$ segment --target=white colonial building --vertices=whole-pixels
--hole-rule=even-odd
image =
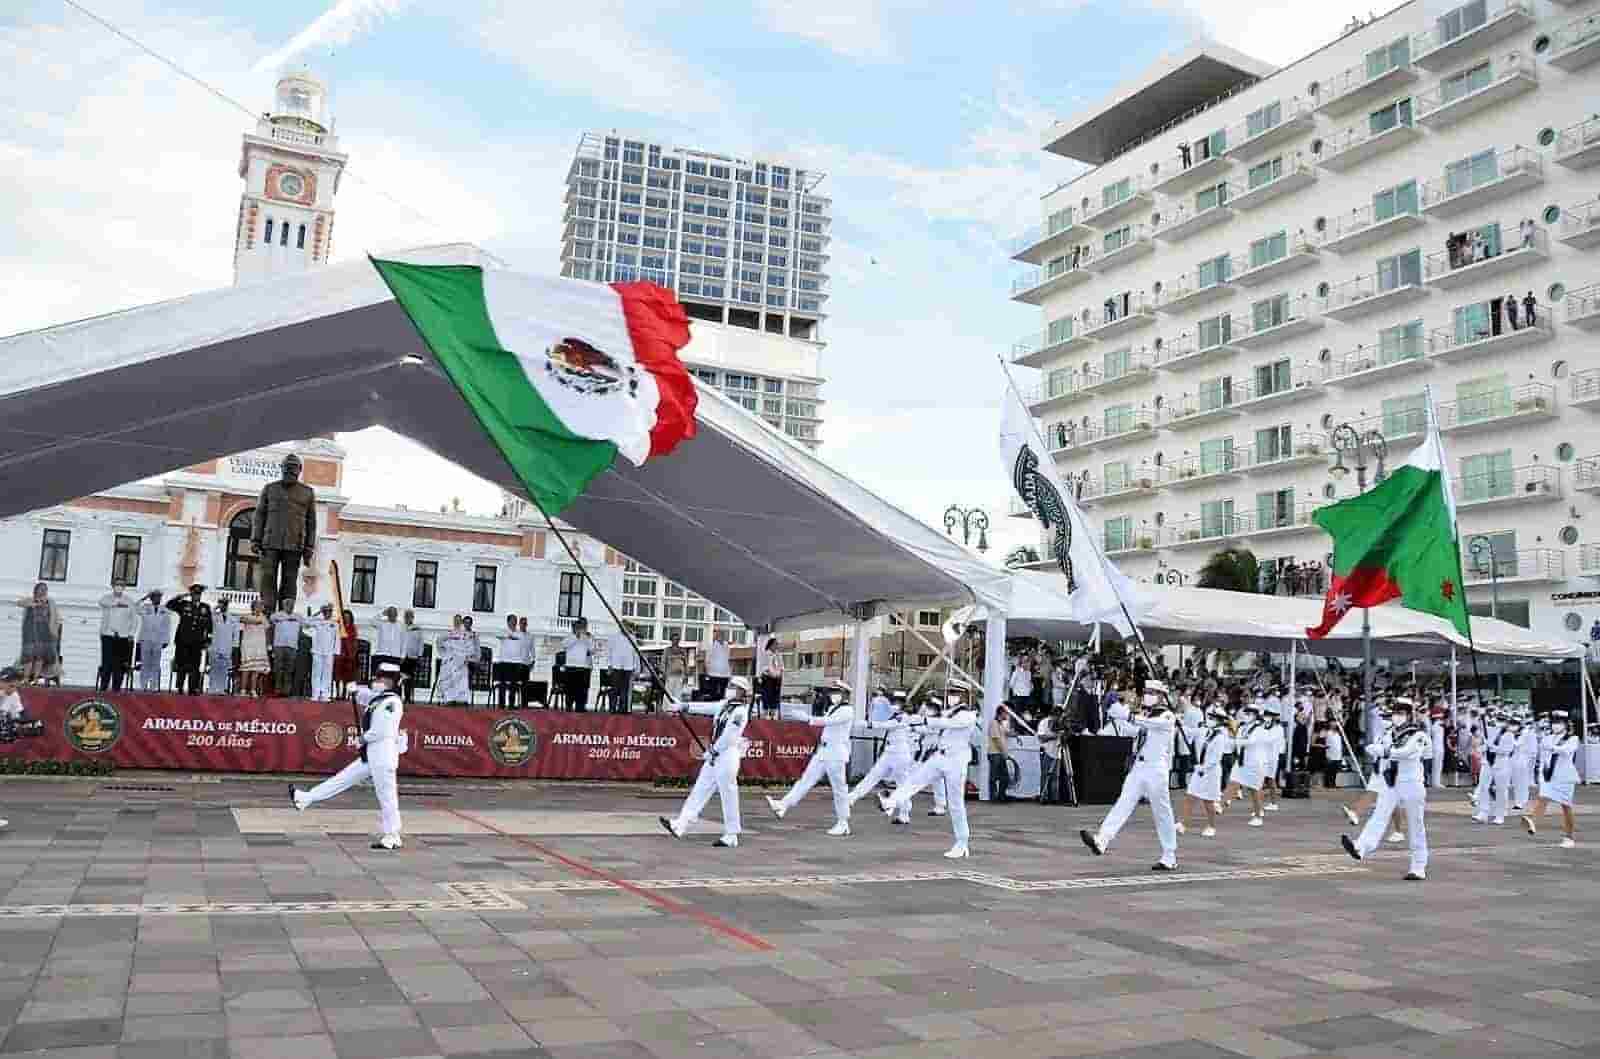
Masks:
[[[1221,547],[1247,547],[1289,582],[1278,590],[1317,593],[1330,541],[1312,521],[1313,511],[1356,492],[1358,454],[1371,484],[1380,437],[1392,467],[1422,438],[1424,388],[1436,401],[1458,502],[1469,604],[1558,639],[1584,639],[1600,614],[1600,255],[1600,15],[1563,0],[1474,0],[1466,5],[1411,3],[1349,28],[1341,38],[1280,70],[1207,41],[1160,60],[1105,99],[1046,131],[1043,148],[1093,167],[1042,197],[1042,224],[1015,241],[1013,260],[1038,266],[1015,280],[1011,298],[1040,310],[1035,330],[1012,347],[1011,361],[1040,373],[1030,404],[1060,469],[1079,485],[1109,555],[1134,577],[1190,577]]]

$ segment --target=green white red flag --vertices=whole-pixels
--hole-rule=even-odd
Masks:
[[[620,454],[636,465],[667,453],[695,432],[696,391],[678,355],[690,338],[687,316],[670,291],[650,283],[603,284],[533,276],[475,266],[416,265],[373,258],[373,263],[489,436],[542,510],[553,516],[567,507]]]

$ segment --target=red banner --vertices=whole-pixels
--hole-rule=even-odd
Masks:
[[[12,742],[0,742],[0,754],[28,760],[108,760],[118,767],[197,771],[330,773],[346,765],[359,746],[350,703],[128,692],[99,695],[77,689],[23,689],[21,693],[28,719],[42,721],[42,731],[20,728]],[[407,706],[402,724],[411,745],[400,761],[402,775],[643,781],[694,775],[702,754],[681,718],[668,715],[619,715],[541,710],[500,710]],[[740,774],[748,779],[781,780],[797,778],[815,746],[818,730],[795,722],[751,721],[746,733],[751,745]],[[711,728],[709,718],[687,719],[704,742]]]

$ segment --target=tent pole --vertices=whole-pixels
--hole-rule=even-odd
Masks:
[[[1450,659],[1450,717],[1452,729],[1458,724],[1458,659],[1456,646],[1452,645]],[[1456,761],[1457,767],[1453,772],[1454,782],[1459,783],[1460,773],[1460,763],[1458,755],[1451,754]]]
[[[1296,683],[1298,652],[1296,640],[1291,639],[1289,654],[1289,678],[1287,711],[1285,720],[1287,742],[1286,747],[1288,776],[1285,778],[1292,780],[1294,761],[1294,743],[1298,722],[1297,702],[1298,698]]]
[[[980,800],[988,801],[989,797],[988,755],[986,751],[988,729],[1005,698],[1007,675],[1005,671],[1007,616],[992,609],[986,622],[981,717],[982,728],[978,740],[985,751],[979,754],[978,785]],[[963,789],[946,792],[949,798],[965,797],[964,784]]]
[[[1582,780],[1585,785],[1595,782],[1595,778],[1589,775],[1587,766],[1588,720],[1590,690],[1585,650],[1577,659],[1580,679],[1580,750],[1584,759],[1585,767],[1582,771]]]
[[[857,720],[865,720],[868,699],[870,656],[869,620],[857,619],[855,626],[855,639],[853,645],[851,691],[853,704],[857,711]]]

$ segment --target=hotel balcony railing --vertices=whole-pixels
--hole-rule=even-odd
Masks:
[[[1104,438],[1104,432],[1101,425],[1092,422],[1087,424],[1080,423],[1074,424],[1069,422],[1050,426],[1046,432],[1046,442],[1052,454],[1060,454],[1078,450],[1085,450],[1092,447]]]
[[[1066,207],[1053,213],[1042,223],[1033,227],[1011,240],[1008,249],[1012,258],[1019,258],[1030,250],[1058,237],[1075,232],[1085,232],[1089,230],[1077,220],[1075,207]]]
[[[1155,426],[1155,415],[1148,409],[1132,409],[1120,415],[1107,417],[1102,424],[1097,444],[1125,438],[1154,430]]]
[[[1299,432],[1292,435],[1290,446],[1284,447],[1275,443],[1269,446],[1256,443],[1250,449],[1250,467],[1257,470],[1282,465],[1325,458],[1329,452],[1327,435],[1319,432]]]
[[[1569,383],[1569,404],[1578,407],[1600,407],[1600,367],[1571,372]]]
[[[1190,187],[1209,181],[1215,183],[1231,164],[1231,160],[1221,153],[1202,156],[1194,144],[1190,144],[1187,153],[1179,151],[1163,156],[1153,165],[1152,190],[1167,194],[1180,194]]]
[[[1371,127],[1370,120],[1362,119],[1360,124],[1326,136],[1318,161],[1323,167],[1337,171],[1346,170],[1374,156],[1399,147],[1420,137],[1422,131],[1409,119],[1375,131]]]
[[[1600,116],[1595,116],[1566,128],[1560,133],[1554,147],[1554,159],[1559,164],[1573,168],[1581,168],[1593,165],[1600,156]]]
[[[1592,456],[1579,459],[1575,461],[1573,471],[1573,488],[1578,491],[1593,492],[1600,492],[1600,456]]]
[[[1252,186],[1248,182],[1248,173],[1245,181],[1230,184],[1227,205],[1237,209],[1253,209],[1266,202],[1314,182],[1317,178],[1317,167],[1298,156],[1283,159],[1279,173]]]
[[[1170,461],[1161,468],[1161,476],[1164,484],[1177,484],[1202,483],[1211,477],[1240,475],[1251,463],[1252,452],[1249,446],[1237,445],[1233,448],[1207,457],[1191,455]]]
[[[1462,556],[1462,573],[1468,585],[1486,585],[1497,579],[1501,581],[1516,580],[1534,582],[1560,581],[1565,579],[1565,557],[1563,552],[1554,548],[1534,548],[1519,550],[1510,554],[1498,553],[1491,559],[1478,560],[1469,553]],[[1491,560],[1494,568],[1492,576],[1490,566]]]
[[[1237,535],[1265,534],[1291,530],[1320,530],[1313,519],[1314,512],[1328,505],[1324,503],[1303,503],[1295,504],[1292,510],[1276,511],[1264,514],[1259,511],[1236,517],[1248,519],[1245,526]]]
[[[1030,296],[1067,277],[1078,279],[1089,279],[1087,264],[1093,253],[1088,247],[1076,255],[1070,253],[1051,259],[1044,267],[1030,270],[1013,281],[1011,288],[1011,297],[1020,300],[1030,300]]]
[[[1067,318],[1056,322],[1045,330],[1033,333],[1015,342],[1011,347],[1010,360],[1014,363],[1030,367],[1043,367],[1045,361],[1054,354],[1065,351],[1084,343],[1074,320]]]
[[[1383,434],[1390,445],[1400,442],[1408,442],[1422,437],[1426,429],[1426,414],[1421,408],[1350,420],[1350,425],[1359,433],[1364,434],[1368,431],[1375,430]]]
[[[1131,472],[1126,478],[1108,483],[1102,478],[1090,477],[1084,480],[1078,498],[1083,501],[1095,501],[1154,490],[1158,485],[1158,477],[1150,468],[1142,468]]]
[[[1025,395],[1028,404],[1032,407],[1051,402],[1066,404],[1068,398],[1077,399],[1087,395],[1100,380],[1100,372],[1093,370],[1086,372],[1076,371],[1046,379],[1045,384],[1033,390]]]
[[[1129,177],[1127,193],[1111,201],[1106,201],[1103,193],[1097,198],[1092,198],[1089,207],[1080,212],[1080,223],[1093,227],[1098,227],[1124,215],[1141,203],[1148,203],[1151,199],[1149,177],[1141,175]]]
[[[1127,225],[1127,237],[1115,245],[1108,245],[1105,236],[1098,240],[1090,249],[1090,254],[1080,262],[1081,266],[1096,272],[1105,272],[1152,251],[1150,227],[1143,223]]]
[[[1231,282],[1248,286],[1254,286],[1284,273],[1313,265],[1317,261],[1318,247],[1303,234],[1286,235],[1283,253],[1256,261],[1248,250],[1233,256],[1231,266]]]
[[[1518,327],[1514,329],[1507,324],[1496,332],[1492,323],[1484,324],[1482,330],[1460,331],[1453,327],[1436,328],[1428,333],[1429,355],[1442,359],[1461,358],[1497,350],[1504,350],[1547,340],[1553,337],[1554,333],[1549,312],[1541,312],[1536,317],[1536,322],[1530,326],[1519,316]],[[1488,303],[1482,303],[1486,313],[1489,307]]]
[[[1163,420],[1169,425],[1176,425],[1195,417],[1209,416],[1216,417],[1216,413],[1224,413],[1224,419],[1240,398],[1231,386],[1225,389],[1215,388],[1197,393],[1186,393],[1167,404],[1163,412]]]
[[[1421,189],[1422,212],[1437,212],[1447,215],[1459,204],[1460,208],[1540,182],[1544,179],[1542,159],[1538,153],[1525,147],[1501,148],[1495,152],[1495,164],[1492,171],[1478,172],[1474,166],[1465,180],[1442,177],[1427,182]]]
[[[1580,573],[1592,576],[1600,576],[1600,543],[1591,543],[1580,546],[1578,560],[1578,568]]]
[[[1219,334],[1203,340],[1197,336],[1186,333],[1165,343],[1158,357],[1158,366],[1178,370],[1204,363],[1212,359],[1232,354],[1237,351],[1229,336]]]
[[[1561,477],[1559,468],[1546,464],[1536,464],[1498,472],[1492,471],[1452,478],[1453,495],[1458,504],[1463,506],[1524,498],[1555,499],[1561,497]]]
[[[1174,547],[1196,546],[1210,542],[1227,540],[1239,537],[1251,532],[1253,520],[1245,513],[1219,515],[1211,518],[1193,518],[1170,523],[1165,527],[1166,543]]]
[[[1148,377],[1156,368],[1156,357],[1146,349],[1131,351],[1124,362],[1116,357],[1103,362],[1099,377],[1092,385],[1085,385],[1084,390],[1101,389],[1112,389]]]
[[[1443,431],[1541,413],[1553,413],[1555,405],[1554,387],[1546,383],[1531,382],[1515,387],[1509,387],[1497,393],[1480,395],[1471,398],[1439,404],[1439,428]]]
[[[1389,96],[1402,85],[1413,81],[1418,77],[1408,55],[1403,61],[1392,61],[1385,52],[1381,62],[1359,64],[1349,68],[1320,85],[1315,98],[1317,109],[1329,114],[1343,114],[1381,96]]]
[[[1575,248],[1586,248],[1600,243],[1600,197],[1579,203],[1572,207],[1561,207],[1557,237],[1558,241]]]
[[[1437,128],[1449,126],[1497,103],[1532,90],[1538,85],[1537,65],[1524,59],[1519,53],[1513,52],[1496,58],[1491,62],[1488,81],[1475,87],[1446,88],[1442,82],[1429,92],[1413,97],[1413,117],[1422,125]]]
[[[1111,299],[1112,306],[1109,310],[1103,305],[1100,313],[1082,333],[1084,338],[1097,338],[1115,334],[1153,320],[1153,306],[1148,296],[1141,292],[1128,298],[1125,310],[1121,299]]]
[[[1327,314],[1336,318],[1358,316],[1387,302],[1424,294],[1427,289],[1419,282],[1396,282],[1382,286],[1379,274],[1369,274],[1337,285],[1330,290],[1327,299]]]
[[[1600,13],[1590,13],[1564,25],[1551,34],[1550,63],[1569,72],[1593,62],[1600,57]]]
[[[1302,363],[1291,365],[1290,376],[1287,380],[1277,380],[1264,384],[1251,380],[1235,388],[1235,406],[1239,407],[1258,402],[1265,404],[1296,395],[1309,396],[1326,382],[1327,376],[1326,366]]]
[[[1249,348],[1272,344],[1316,328],[1323,326],[1324,300],[1303,294],[1297,298],[1287,301],[1282,314],[1264,314],[1258,320],[1253,313],[1242,313],[1232,326],[1232,345]]]
[[[1420,335],[1395,341],[1381,341],[1371,346],[1358,345],[1356,349],[1333,361],[1330,367],[1329,379],[1342,380],[1367,373],[1380,374],[1379,369],[1393,368],[1400,371],[1400,365],[1423,366],[1428,347],[1426,338]]]
[[[1594,284],[1568,293],[1565,298],[1563,304],[1567,322],[1585,330],[1590,330],[1600,327],[1600,284]]]
[[[1348,213],[1329,219],[1324,230],[1313,237],[1320,245],[1341,254],[1382,238],[1390,232],[1424,224],[1419,205],[1402,206],[1381,211],[1369,203],[1367,206],[1354,208]]]
[[[1448,69],[1458,64],[1469,50],[1481,48],[1503,39],[1534,22],[1533,5],[1527,0],[1495,0],[1487,4],[1483,20],[1468,26],[1445,27],[1441,18],[1437,21],[1434,29],[1413,35],[1410,50],[1414,62],[1430,69]],[[1458,7],[1455,12],[1466,10]]]
[[[1447,288],[1483,279],[1529,264],[1533,259],[1548,257],[1548,234],[1542,226],[1535,224],[1525,238],[1516,223],[1501,225],[1502,244],[1496,252],[1477,257],[1470,244],[1455,251],[1440,251],[1424,257],[1424,280],[1431,285]]]
[[[1107,556],[1123,556],[1151,551],[1155,546],[1155,537],[1149,534],[1136,534],[1124,536],[1113,536],[1107,533],[1103,538],[1102,547]]]
[[[1251,158],[1299,132],[1310,130],[1314,117],[1314,111],[1310,102],[1296,98],[1280,101],[1279,119],[1270,124],[1252,123],[1249,118],[1226,129],[1226,145],[1222,152],[1225,157],[1244,159]]]

